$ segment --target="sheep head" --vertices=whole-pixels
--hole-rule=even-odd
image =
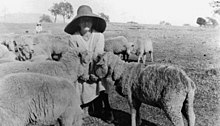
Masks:
[[[97,77],[102,78],[108,78],[106,77],[111,76],[113,75],[113,71],[116,64],[119,60],[122,60],[119,57],[111,52],[106,52],[103,54],[101,54],[97,56],[97,60],[96,63],[97,61],[95,68],[95,73]]]
[[[70,61],[74,59],[80,59],[80,63],[83,65],[88,64],[90,63],[92,58],[90,57],[92,57],[91,53],[90,53],[86,50],[79,49],[75,48],[77,49],[70,49],[64,53],[63,57],[61,59],[61,63],[62,61],[66,62]]]
[[[90,63],[92,60],[92,54],[91,56],[92,52],[91,54],[90,52],[86,50],[83,50],[79,52],[78,55],[80,58],[81,63],[82,65],[86,65]]]
[[[127,54],[130,55],[131,55],[131,51],[132,52],[134,47],[134,43],[130,42],[128,42],[127,45],[126,49],[127,47]]]

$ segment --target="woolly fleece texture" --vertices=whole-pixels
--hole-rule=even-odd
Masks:
[[[80,126],[82,123],[83,110],[80,107],[81,102],[80,99],[80,95],[76,87],[71,84],[67,79],[55,77],[34,73],[18,73],[14,74],[9,74],[0,79],[0,126],[15,126],[38,125],[53,125],[59,121],[61,122],[61,125],[70,126]]]
[[[116,55],[122,54],[123,56],[123,60],[127,61],[128,59],[132,48],[131,43],[128,42],[127,38],[126,38],[123,36],[116,36],[118,37],[109,38],[105,40],[105,44],[104,51],[109,52],[109,51],[115,53],[113,54],[118,54]]]
[[[55,54],[62,54],[66,52],[66,50],[69,50],[69,46],[68,44],[71,39],[71,37],[66,35],[64,36],[55,35],[49,34],[38,34],[33,37],[33,43],[31,43],[35,46],[33,46],[34,50],[33,57],[39,55],[43,55],[41,54],[47,55],[49,59],[52,59],[51,55],[54,53]]]
[[[63,77],[73,81],[72,82],[78,81],[76,80],[81,76],[86,76],[83,78],[88,78],[87,76],[89,68],[89,64],[91,57],[88,53],[87,51],[83,51],[76,49],[74,50],[70,50],[64,54],[64,55],[60,61],[59,62],[53,61],[32,62],[27,62],[29,61],[23,62],[14,62],[4,63],[0,65],[0,77],[2,77],[8,74],[15,73],[24,72],[28,72],[39,73],[54,76]]]
[[[186,118],[189,126],[195,126],[195,115],[193,109],[193,103],[196,86],[194,83],[186,74],[182,69],[172,66],[168,65],[156,64],[149,65],[145,67],[143,64],[135,63],[127,63],[123,61],[112,53],[108,52],[101,56],[99,56],[98,62],[95,69],[96,71],[96,75],[101,78],[106,78],[112,82],[116,87],[116,91],[127,98],[131,108],[132,118],[132,126],[136,126],[136,113],[137,115],[137,124],[140,124],[140,120],[139,109],[142,103],[154,106],[163,109],[167,116],[175,126],[184,126],[181,110],[183,109],[183,114]]]

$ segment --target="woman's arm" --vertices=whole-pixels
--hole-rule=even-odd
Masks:
[[[95,53],[93,53],[95,57],[99,54],[105,53],[104,52],[104,46],[105,42],[104,39],[104,35],[102,33],[98,33],[100,34],[96,34],[98,35],[97,38],[95,45],[94,52]]]
[[[69,44],[70,48],[78,48],[79,47],[77,43],[77,39],[76,41],[77,37],[76,35],[72,35],[69,41]]]

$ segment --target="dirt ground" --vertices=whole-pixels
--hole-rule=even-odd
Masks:
[[[220,126],[220,75],[220,32],[216,29],[208,28],[190,27],[171,26],[149,25],[136,25],[115,23],[107,24],[107,28],[104,34],[106,38],[119,35],[124,35],[132,42],[135,36],[139,33],[145,33],[144,35],[151,38],[153,42],[155,63],[166,63],[176,65],[180,67],[185,70],[190,77],[196,84],[197,88],[195,96],[194,106],[194,110],[196,115],[196,122],[195,126]],[[157,108],[142,104],[141,109],[142,126],[170,126],[172,125],[165,115],[163,111]],[[114,115],[118,121],[117,125],[122,126],[130,126],[130,120],[129,107],[127,103],[126,99],[120,96],[112,89],[112,93],[110,93],[110,101],[111,105],[114,110]],[[12,32],[19,33],[23,33],[26,29],[33,33],[35,24],[25,24],[21,25],[13,24],[0,24],[1,29],[0,33],[8,33]],[[113,126],[116,124],[108,124],[100,119],[90,116],[84,117],[84,122],[83,126]],[[44,30],[51,30],[55,34],[64,34],[63,30],[66,24],[43,24]],[[137,59],[137,56],[132,56],[131,59]],[[150,57],[148,57],[149,61],[148,64],[150,64]],[[187,125],[185,120],[185,125]]]

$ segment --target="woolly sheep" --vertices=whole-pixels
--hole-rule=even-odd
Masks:
[[[52,59],[54,58],[50,55],[57,54],[62,54],[59,56],[63,56],[61,55],[66,52],[69,48],[68,42],[70,41],[70,36],[68,35],[60,35],[44,34],[37,34],[39,35],[35,35],[33,39],[33,45],[34,50],[33,57],[38,55],[42,55],[43,54],[48,56],[48,59]],[[62,57],[59,57],[59,59],[54,59],[56,60],[58,60]]]
[[[67,51],[59,62],[54,61],[50,61],[34,62],[27,62],[29,61],[23,62],[15,62],[17,63],[12,62],[8,63],[4,63],[0,65],[0,77],[2,77],[5,75],[13,73],[26,72],[39,73],[54,76],[63,77],[73,81],[72,82],[78,81],[77,80],[78,78],[82,76],[84,79],[88,78],[88,73],[89,67],[88,63],[89,64],[91,57],[88,53],[87,51],[82,51],[78,49],[75,49]]]
[[[105,40],[105,44],[104,51],[109,52],[109,51],[114,53],[115,54],[122,54],[123,58],[123,60],[128,61],[129,57],[132,47],[132,43],[128,42],[127,38],[126,38],[123,36],[119,36],[115,37],[109,38]]]
[[[0,37],[4,40],[2,40],[4,45],[7,46],[8,50],[13,52],[17,56],[16,59],[20,61],[24,61],[30,59],[32,57],[33,49],[33,45],[32,43],[33,39],[33,35],[25,34],[7,34],[3,36]]]
[[[96,75],[100,78],[104,78],[116,86],[116,91],[123,96],[127,97],[130,106],[131,114],[132,126],[136,126],[136,117],[137,119],[137,124],[140,124],[140,116],[139,109],[142,103],[154,106],[163,109],[167,116],[171,121],[173,125],[178,126],[184,126],[181,110],[183,109],[182,113],[186,118],[189,126],[194,126],[195,122],[195,115],[193,109],[193,103],[196,86],[193,81],[189,78],[183,70],[174,66],[158,64],[154,64],[146,66],[146,68],[144,64],[136,63],[127,63],[123,61],[112,53],[105,53],[102,57],[99,56],[98,61],[99,61],[96,65],[95,71]]]
[[[9,51],[11,51],[16,55],[16,59],[18,59],[20,61],[24,61],[31,58],[33,52],[33,48],[30,47],[33,47],[29,44],[30,42],[31,40],[32,42],[32,37],[31,35],[23,34],[11,34],[7,35],[8,34],[4,35],[4,37],[0,36],[3,38],[3,44],[7,47]]]
[[[18,73],[14,74],[9,74],[0,79],[0,126],[16,126],[39,125],[53,125],[59,123],[63,126],[78,126],[82,125],[82,120],[83,112],[79,105],[81,104],[80,97],[80,93],[77,88],[70,83],[67,79],[49,76],[41,74],[33,73]]]
[[[138,55],[138,63],[140,63],[141,58],[144,64],[145,64],[146,60],[146,54],[149,53],[151,58],[152,63],[154,61],[153,58],[153,47],[152,40],[150,38],[146,37],[142,36],[144,37],[140,37],[140,36],[136,38],[136,41],[134,45],[133,44],[133,48],[132,52],[137,55]]]

